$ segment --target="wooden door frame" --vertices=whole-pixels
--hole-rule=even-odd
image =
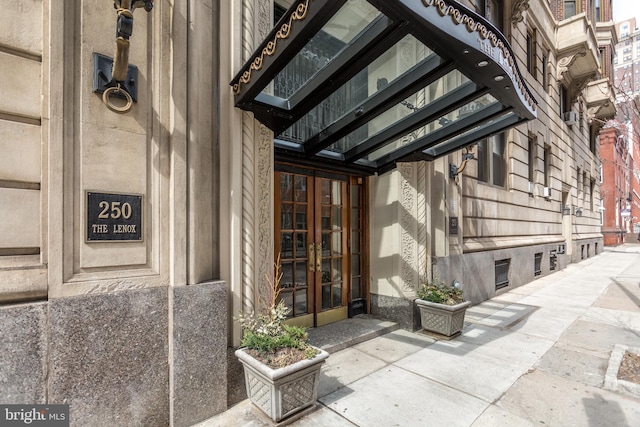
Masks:
[[[356,174],[352,175],[321,169],[308,168],[303,166],[286,163],[276,162],[274,166],[275,175],[274,190],[274,227],[276,227],[275,221],[280,221],[281,213],[281,203],[275,200],[276,192],[279,192],[280,176],[279,172],[305,175],[312,178],[314,182],[320,182],[315,178],[323,178],[341,181],[346,183],[342,192],[343,204],[342,221],[344,232],[342,243],[343,258],[342,279],[346,286],[342,287],[344,306],[340,308],[348,312],[352,301],[352,255],[351,250],[352,214],[351,191],[354,184],[362,185],[361,204],[363,235],[361,241],[360,263],[361,273],[361,294],[366,300],[366,312],[370,313],[371,300],[370,295],[369,261],[370,247],[369,191],[369,187],[366,178]],[[315,292],[308,292],[307,307],[313,307],[313,313],[290,319],[286,322],[299,325],[309,326],[309,320],[306,316],[313,316],[313,325],[321,326],[324,322],[318,322],[317,316],[322,314],[321,305],[321,293],[322,287],[320,279],[317,286],[314,281]],[[314,207],[319,196],[314,188],[308,197],[307,220],[316,222]],[[274,228],[274,255],[280,252],[280,237]],[[321,227],[314,232],[319,233],[320,237],[317,241],[321,241]],[[314,202],[309,201],[310,197],[314,197]],[[310,188],[307,182],[307,192]]]

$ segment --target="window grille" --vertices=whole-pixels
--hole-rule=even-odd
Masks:
[[[542,272],[541,269],[542,253],[536,253],[534,256],[534,276],[540,276]]]
[[[510,259],[505,259],[503,260],[495,261],[495,289],[498,290],[508,286],[509,284],[509,279]]]

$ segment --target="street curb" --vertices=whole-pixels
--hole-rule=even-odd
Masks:
[[[612,391],[624,393],[636,397],[640,398],[640,384],[636,384],[632,382],[621,380],[617,378],[618,372],[623,358],[626,351],[640,354],[640,348],[631,348],[624,345],[616,344],[610,356],[609,363],[604,380],[604,388]]]

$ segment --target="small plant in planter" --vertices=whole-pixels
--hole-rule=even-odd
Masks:
[[[427,301],[448,305],[455,305],[464,302],[463,290],[456,286],[449,286],[440,281],[436,278],[433,283],[426,283],[420,287],[417,293],[418,298]]]
[[[464,316],[470,302],[464,300],[462,289],[456,286],[449,286],[436,278],[431,284],[427,282],[418,289],[416,303],[420,311],[422,328],[433,333],[449,338],[459,335],[464,325]]]
[[[285,324],[284,322],[290,309],[279,298],[282,274],[279,255],[275,265],[273,278],[266,278],[265,292],[261,297],[257,313],[246,314],[240,313],[236,319],[241,325],[243,332],[241,348],[234,352],[244,367],[247,394],[252,403],[274,421],[279,422],[285,419],[291,420],[302,414],[302,410],[312,405],[317,398],[317,390],[321,366],[328,356],[327,352],[309,345],[308,335],[304,328]]]

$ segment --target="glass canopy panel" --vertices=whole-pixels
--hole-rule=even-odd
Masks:
[[[298,143],[303,143],[331,125],[369,98],[412,70],[437,56],[426,46],[411,35],[407,35],[395,45],[373,61],[369,66],[365,68],[280,135],[278,139]],[[338,147],[346,147],[355,145],[368,136],[368,129],[364,126],[341,140],[343,141],[328,149],[335,151],[341,151]],[[417,105],[417,98],[412,105]]]
[[[491,22],[454,0],[421,1],[409,0],[291,0],[284,19],[271,31],[231,82],[236,107],[255,113],[254,117],[275,133],[275,155],[278,160],[341,171],[354,170],[364,174],[383,173],[394,168],[397,162],[440,157],[485,137],[536,117],[536,102],[518,70],[517,62],[507,40]]]
[[[503,126],[496,128],[496,126],[506,122],[510,119],[518,119],[517,115],[512,111],[508,111],[495,117],[490,120],[481,123],[451,139],[440,143],[423,151],[425,154],[432,155],[441,151],[447,148],[449,144],[458,142],[456,141],[466,140],[464,145],[467,145],[496,134],[504,130],[510,126]],[[487,133],[486,129],[491,129],[494,128],[492,132]]]
[[[282,71],[278,72],[270,85],[263,89],[264,93],[271,94],[284,99],[288,99],[292,96],[309,81],[323,68],[335,58],[373,22],[380,12],[365,0],[349,0],[295,56],[285,67]]]
[[[327,148],[327,150],[343,153],[364,142],[371,137],[387,129],[411,115],[416,113],[434,101],[446,95],[452,90],[469,81],[469,79],[457,70],[454,70],[430,84],[426,87],[421,89],[386,111],[366,124],[357,129]],[[424,132],[424,127],[417,130],[420,137]]]
[[[459,108],[430,122],[423,126],[388,143],[372,153],[367,158],[371,161],[375,161],[418,139],[431,134],[447,126],[451,126],[458,121],[489,107],[499,103],[493,96],[486,94]]]

